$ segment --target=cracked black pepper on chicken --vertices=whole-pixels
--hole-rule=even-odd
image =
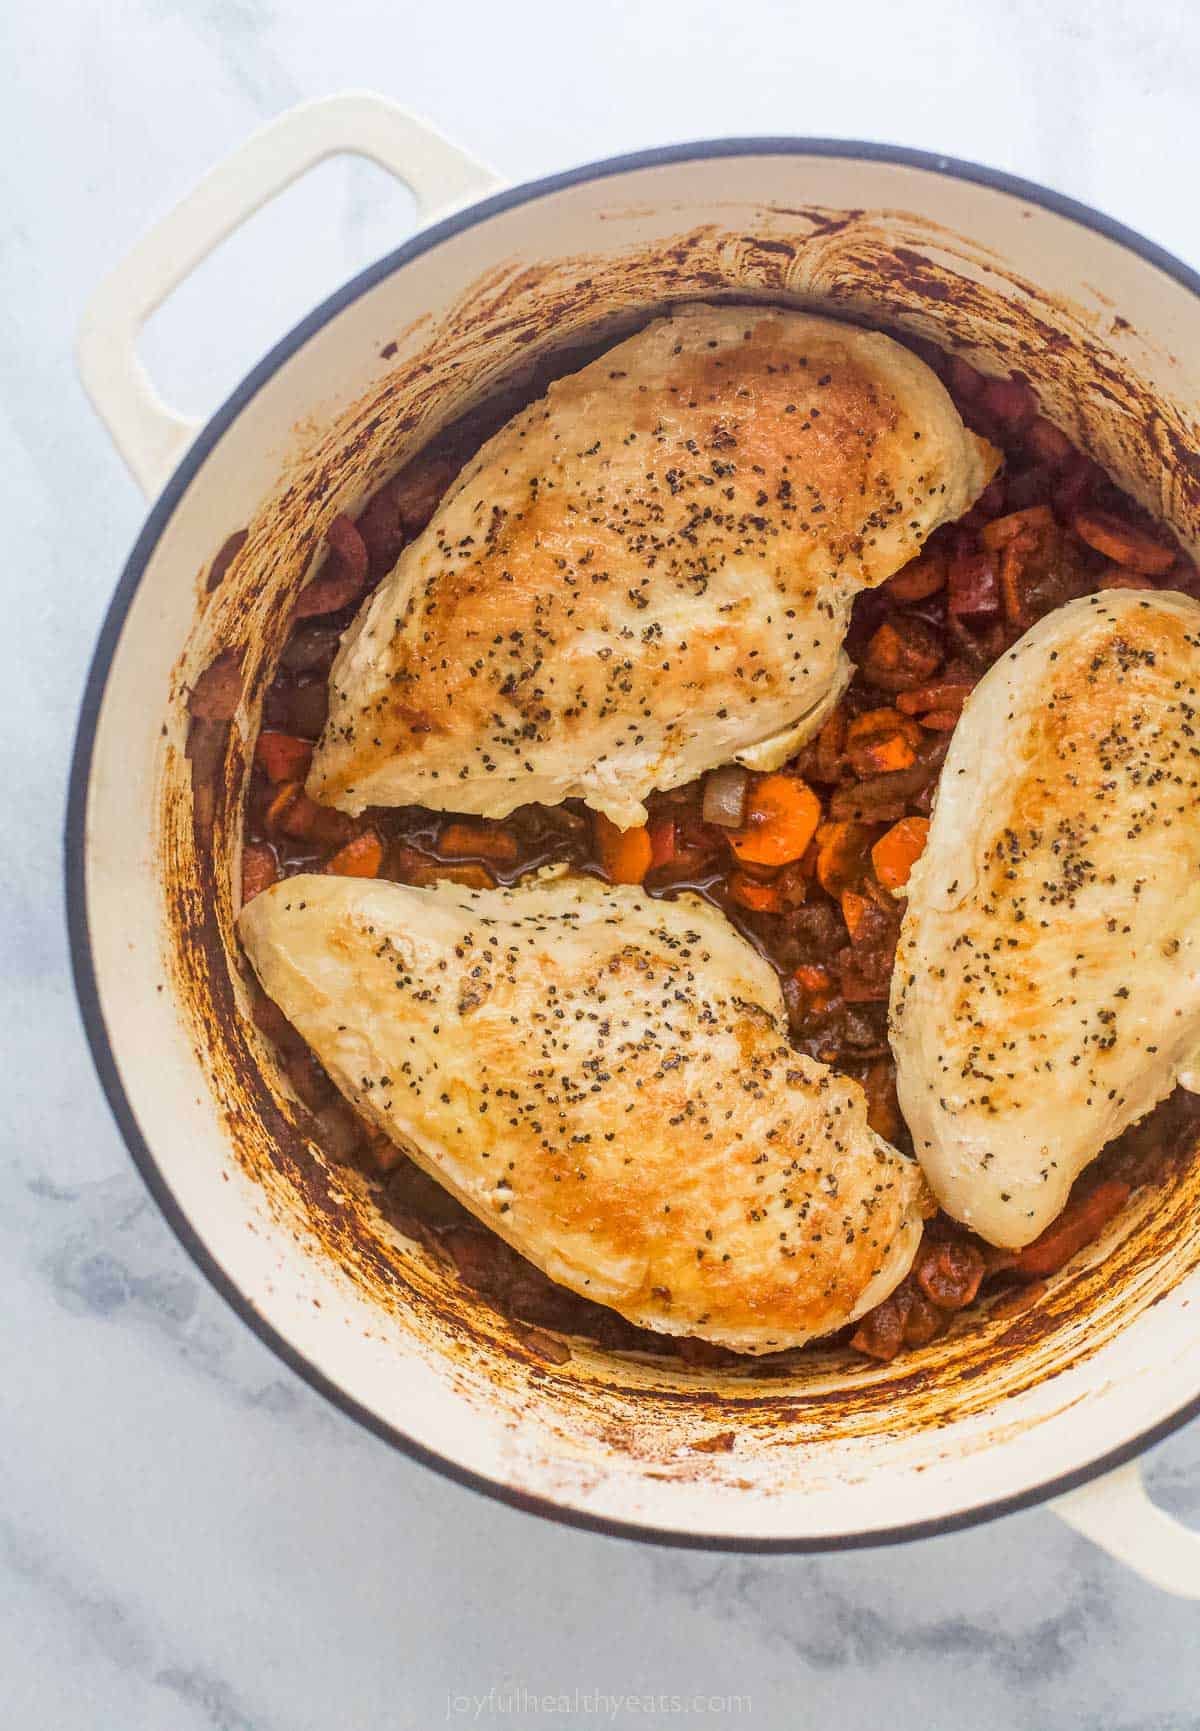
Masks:
[[[907,877],[921,853],[939,773],[965,700],[996,660],[1041,617],[1075,597],[1121,588],[1198,592],[1194,569],[1047,420],[1024,380],[990,380],[926,347],[921,357],[945,380],[968,426],[1005,452],[1005,467],[965,514],[933,530],[918,555],[845,609],[853,680],[824,710],[818,731],[763,771],[709,756],[707,773],[610,802],[585,773],[564,801],[559,787],[541,789],[558,803],[523,802],[492,818],[483,802],[370,805],[354,814],[315,801],[304,786],[326,717],[326,680],[342,634],[372,587],[378,592],[488,428],[470,420],[445,436],[371,499],[355,524],[342,517],[330,528],[330,556],[302,598],[265,711],[246,817],[244,900],[299,872],[481,889],[516,884],[537,866],[563,862],[571,871],[669,898],[689,891],[715,904],[770,965],[779,983],[792,1048],[862,1085],[872,1132],[905,1153],[913,1139],[898,1106],[886,1011]],[[271,999],[258,994],[258,1013],[331,1152],[378,1175],[388,1207],[451,1256],[463,1278],[522,1323],[711,1362],[730,1350],[719,1340],[653,1334],[539,1271],[502,1239],[405,1157],[370,1112],[367,1088],[353,1108]],[[910,1271],[879,1305],[856,1317],[853,1345],[878,1359],[933,1338],[981,1292],[1007,1285],[1003,1303],[1036,1302],[1037,1283],[1098,1232],[1138,1185],[1159,1175],[1191,1145],[1192,1097],[1179,1089],[1089,1164],[1061,1214],[1023,1249],[996,1248],[939,1211],[928,1219]],[[200,680],[197,725],[220,725],[220,714]],[[669,741],[681,779],[693,741],[686,727]],[[409,729],[426,725],[425,710],[404,717]],[[570,1349],[545,1335],[550,1357]],[[679,722],[670,709],[662,741]]]

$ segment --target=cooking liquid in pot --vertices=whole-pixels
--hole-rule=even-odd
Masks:
[[[489,403],[440,436],[368,501],[356,524],[339,518],[329,531],[330,555],[300,600],[276,679],[267,693],[245,819],[243,897],[299,871],[332,870],[425,885],[447,877],[469,885],[508,884],[547,862],[643,886],[653,896],[692,890],[718,905],[780,973],[795,1046],[863,1083],[874,1129],[909,1152],[912,1143],[898,1107],[886,1025],[888,990],[902,908],[892,895],[920,849],[942,762],[965,697],[993,661],[1044,614],[1072,598],[1116,585],[1200,592],[1200,575],[1169,538],[1045,418],[1024,379],[991,380],[929,345],[912,343],[946,382],[966,422],[1005,450],[1006,468],[965,518],[934,535],[918,559],[856,603],[847,648],[858,669],[834,716],[789,767],[821,800],[821,826],[786,865],[766,866],[727,823],[753,808],[767,778],[733,770],[705,801],[705,780],[650,798],[647,828],[621,835],[578,803],[521,808],[499,823],[411,808],[348,815],[313,805],[301,785],[326,712],[326,680],[341,634],[468,457],[521,406],[545,390],[547,371]],[[526,1337],[550,1359],[569,1356],[569,1347],[540,1329],[585,1335],[610,1349],[635,1349],[709,1365],[736,1357],[706,1343],[641,1331],[610,1311],[553,1284],[354,1114],[299,1036],[254,983],[255,1019],[272,1040],[329,1156],[356,1165],[378,1184],[382,1209],[399,1227],[452,1259],[463,1281],[533,1333]],[[929,1222],[911,1274],[851,1332],[851,1345],[880,1360],[933,1339],[982,1295],[1014,1311],[1037,1301],[1041,1282],[1102,1231],[1137,1186],[1166,1177],[1193,1146],[1200,1099],[1181,1089],[1122,1135],[1082,1174],[1062,1215],[1035,1244],[1016,1254],[994,1249],[939,1212]],[[199,680],[192,700],[197,732],[222,720],[221,662]],[[599,350],[557,356],[556,374],[573,370]],[[205,752],[192,750],[201,799]]]

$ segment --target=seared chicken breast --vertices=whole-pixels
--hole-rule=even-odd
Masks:
[[[816,729],[850,674],[842,646],[855,593],[897,572],[938,526],[966,512],[997,467],[998,453],[966,429],[939,379],[919,358],[887,337],[798,312],[700,305],[658,320],[562,381],[505,425],[463,470],[422,533],[408,545],[346,635],[330,677],[330,714],[307,780],[313,798],[348,810],[412,803],[499,818],[522,804],[580,798],[624,828],[645,820],[644,797],[735,758],[767,770],[786,760]]]
[[[385,882],[311,874],[281,882],[246,905],[238,929],[262,985],[310,1045],[351,1103],[500,1236],[555,1280],[652,1330],[697,1336],[746,1353],[766,1353],[835,1330],[883,1299],[907,1272],[920,1237],[923,1184],[918,1166],[871,1132],[862,1088],[790,1048],[778,981],[770,967],[715,910],[691,897],[665,902],[588,878],[549,875],[512,890],[419,889]]]
[[[892,988],[891,1023],[901,1105],[927,1176],[944,1209],[994,1244],[1017,1249],[1033,1240],[1061,1211],[1074,1178],[1121,1129],[1142,1117],[1192,1071],[1200,1044],[1200,603],[1179,594],[1116,590],[1072,602],[1038,622],[983,678],[965,708],[944,766],[926,850],[912,873]]]

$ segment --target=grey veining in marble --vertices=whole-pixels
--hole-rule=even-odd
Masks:
[[[394,1454],[312,1395],[241,1326],[199,1277],[147,1199],[107,1113],[79,1032],[67,971],[58,861],[61,804],[77,695],[103,610],[144,509],[76,386],[69,349],[85,294],[133,236],[258,123],[301,97],[368,85],[410,104],[514,180],[639,145],[721,133],[785,131],[896,139],[994,163],[1081,195],[1200,263],[1195,193],[1200,17],[1186,0],[1137,7],[1114,0],[803,4],[534,3],[427,5],[305,0],[10,0],[0,11],[4,175],[0,211],[0,471],[4,510],[3,867],[4,1044],[0,1312],[5,1391],[0,1445],[0,1728],[24,1731],[424,1731],[445,1721],[449,1695],[497,1696],[465,1722],[568,1727],[609,1722],[599,1712],[502,1714],[505,1692],[750,1696],[750,1711],[707,1714],[709,1723],[896,1731],[1175,1731],[1200,1724],[1199,1610],[1146,1588],[1040,1510],[914,1547],[811,1559],[742,1559],[637,1547],[540,1524],[455,1487]],[[257,223],[154,321],[144,354],[173,400],[200,413],[316,298],[404,234],[410,206],[378,173],[334,164]],[[1200,1428],[1157,1448],[1149,1472],[1157,1495],[1183,1516],[1200,1517]]]

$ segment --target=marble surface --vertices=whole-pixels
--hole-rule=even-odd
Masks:
[[[1170,1731],[1200,1724],[1196,1647],[1200,1608],[1159,1596],[1040,1510],[919,1546],[814,1559],[745,1559],[659,1550],[567,1531],[515,1514],[408,1463],[317,1399],[241,1326],[199,1277],[147,1199],[105,1108],[80,1032],[69,982],[59,883],[60,809],[77,697],[100,617],[145,508],[87,407],[72,372],[71,339],[86,293],[134,235],[255,125],[299,98],[369,85],[415,107],[514,180],[639,145],[721,133],[791,131],[904,141],[988,161],[1083,196],[1200,264],[1200,228],[1185,165],[1196,152],[1200,19],[1186,0],[1133,9],[1117,0],[852,5],[552,3],[383,7],[366,0],[49,0],[0,10],[6,175],[0,210],[0,449],[9,605],[3,690],[4,1028],[0,1321],[5,1390],[0,1433],[0,1726],[45,1731],[315,1731],[368,1726],[420,1731],[447,1720],[449,1696],[491,1697],[454,1715],[481,1724],[671,1723],[666,1709],[606,1716],[589,1694],[742,1696],[710,1723],[925,1731],[969,1720],[975,1731]],[[406,233],[408,201],[375,172],[333,164],[255,224],[157,317],[145,340],[146,359],[173,401],[201,413],[317,295]],[[1156,1496],[1185,1517],[1200,1517],[1200,1428],[1158,1447],[1148,1468]],[[580,1697],[575,1711],[512,1711],[511,1688]]]

